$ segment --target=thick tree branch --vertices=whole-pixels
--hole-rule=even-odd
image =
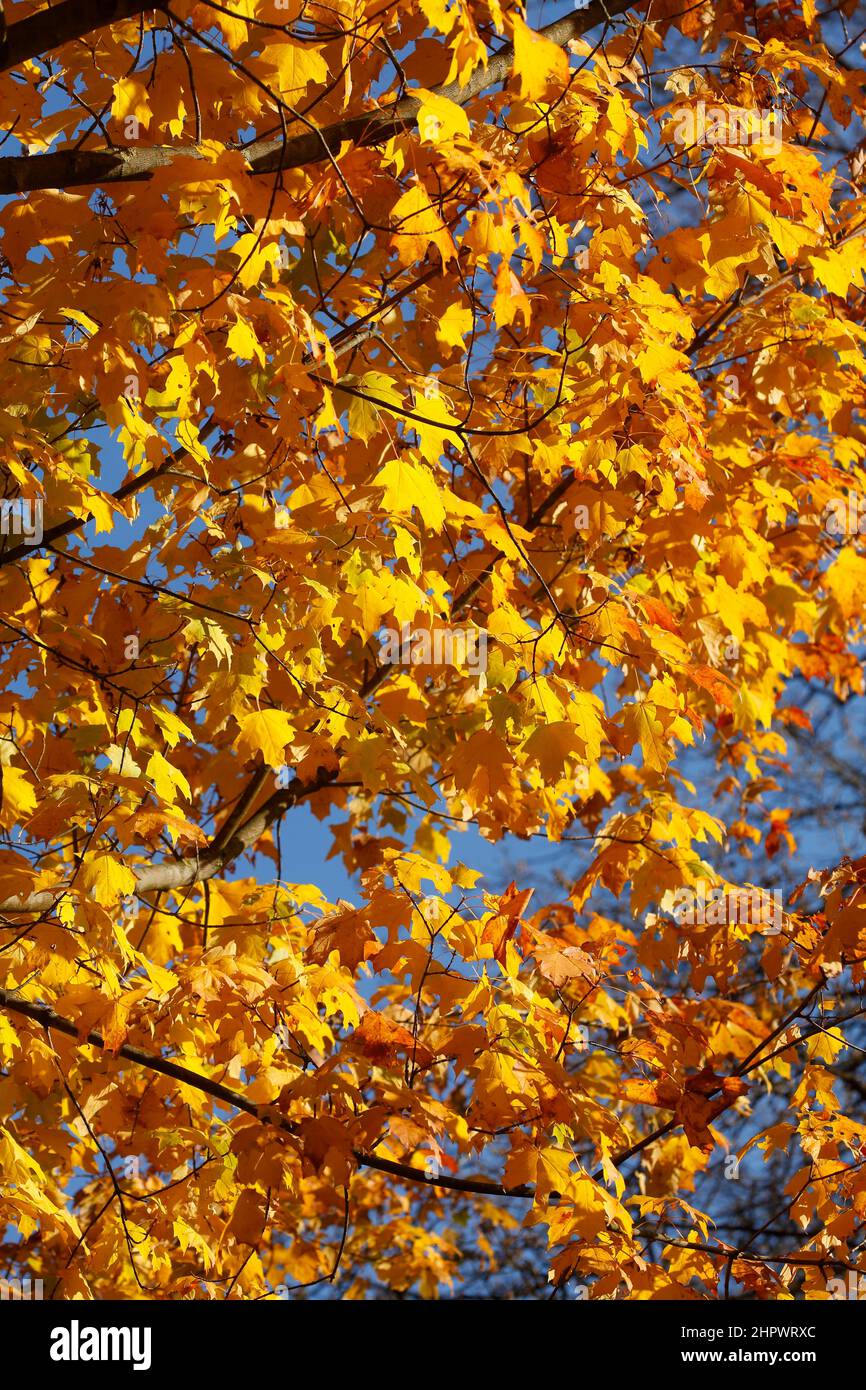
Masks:
[[[57,151],[33,156],[9,156],[0,160],[0,196],[42,189],[125,183],[150,179],[155,171],[179,157],[205,158],[197,146],[135,146],[123,148]],[[419,99],[409,96],[385,108],[365,112],[315,131],[306,131],[284,141],[282,135],[258,140],[244,147],[243,152],[251,172],[259,174],[306,166],[335,154],[346,140],[358,145],[375,145],[414,125],[420,108]],[[605,21],[631,8],[634,0],[592,0],[589,5],[542,28],[539,32],[561,47]],[[509,44],[501,49],[463,85],[453,83],[436,90],[452,101],[464,107],[477,95],[509,78],[514,50]]]
[[[141,894],[175,890],[215,877],[225,867],[252,847],[272,822],[281,816],[301,799],[320,790],[336,778],[336,771],[322,769],[308,784],[296,779],[289,787],[273,793],[257,811],[242,823],[222,845],[213,844],[204,852],[196,857],[174,860],[133,868],[136,878],[136,892]],[[75,887],[68,883],[51,890],[43,890],[25,897],[17,896],[0,903],[0,913],[43,913],[49,911]]]

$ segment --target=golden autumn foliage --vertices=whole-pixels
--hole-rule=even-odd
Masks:
[[[4,141],[0,153],[0,448],[2,452],[0,658],[0,1158],[3,1274],[41,1278],[57,1298],[253,1299],[312,1288],[340,1296],[459,1296],[470,1258],[500,1269],[516,1232],[539,1249],[541,1286],[631,1300],[723,1298],[735,1284],[761,1299],[828,1298],[827,1274],[866,1268],[866,1125],[845,1107],[834,1063],[856,1040],[866,956],[866,860],[819,866],[783,909],[762,897],[767,865],[795,851],[802,824],[790,815],[788,743],[811,725],[790,691],[796,681],[862,699],[866,483],[862,12],[849,0],[818,13],[812,0],[524,8],[519,0],[174,0],[156,9],[125,0],[14,1],[0,48]],[[725,1236],[713,1173],[751,1152],[787,1156],[786,1238]],[[472,866],[479,840],[561,845],[558,897],[518,874],[504,891]],[[332,831],[333,854],[358,884],[355,899],[331,902],[291,826],[309,811]],[[697,785],[688,759],[708,749]]]

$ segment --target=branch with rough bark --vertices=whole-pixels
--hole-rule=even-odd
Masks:
[[[196,145],[63,150],[32,156],[10,156],[0,159],[0,196],[45,189],[133,182],[145,180],[178,157],[206,158]],[[251,173],[261,174],[301,167],[332,157],[347,140],[357,145],[379,144],[414,125],[421,105],[417,98],[408,96],[384,108],[376,108],[316,130],[309,130],[286,139],[281,135],[252,142],[242,150]],[[593,0],[587,7],[544,26],[539,32],[560,47],[632,7],[634,0]],[[480,94],[509,78],[513,59],[513,46],[505,45],[466,84],[453,83],[434,90],[462,107]]]

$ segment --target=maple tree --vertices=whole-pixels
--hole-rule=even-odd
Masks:
[[[0,54],[6,133],[0,155],[2,446],[0,809],[0,1139],[5,1273],[42,1278],[52,1298],[261,1298],[277,1290],[453,1296],[479,1256],[492,1273],[528,1232],[541,1252],[541,1286],[596,1298],[830,1297],[828,1279],[865,1269],[866,1134],[833,1063],[862,1036],[866,860],[816,867],[783,909],[764,908],[764,875],[800,834],[787,806],[788,744],[811,731],[795,682],[848,702],[863,697],[864,292],[866,73],[855,1],[684,6],[595,1],[552,19],[497,0],[177,0],[155,8],[124,0],[7,4]],[[783,1244],[757,1224],[742,1240],[721,1234],[719,1167],[756,1149],[791,1166],[772,1202],[792,1225]],[[546,839],[578,866],[555,895],[489,887],[460,843]],[[331,902],[292,852],[292,817],[303,805],[331,829],[334,853],[360,884],[356,901]],[[686,773],[694,747],[712,750],[697,786]]]

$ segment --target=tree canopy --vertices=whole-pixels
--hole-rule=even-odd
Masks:
[[[821,689],[836,707],[862,698],[866,561],[864,16],[853,0],[682,5],[594,0],[578,9],[483,0],[111,0],[7,3],[0,55],[4,133],[0,150],[0,579],[0,1160],[5,1228],[1,1274],[40,1277],[56,1298],[458,1297],[479,1257],[492,1278],[524,1235],[535,1244],[541,1289],[595,1299],[832,1298],[831,1281],[866,1268],[866,1131],[839,1070],[865,1040],[866,861],[815,862],[802,888],[779,902],[767,873],[796,848],[789,747],[812,732],[798,689]],[[487,882],[472,860],[481,840],[560,845],[557,892]],[[747,1154],[789,1165],[770,1205],[785,1231],[722,1232],[725,1208]],[[292,826],[311,810],[358,889],[353,900],[330,901]]]

